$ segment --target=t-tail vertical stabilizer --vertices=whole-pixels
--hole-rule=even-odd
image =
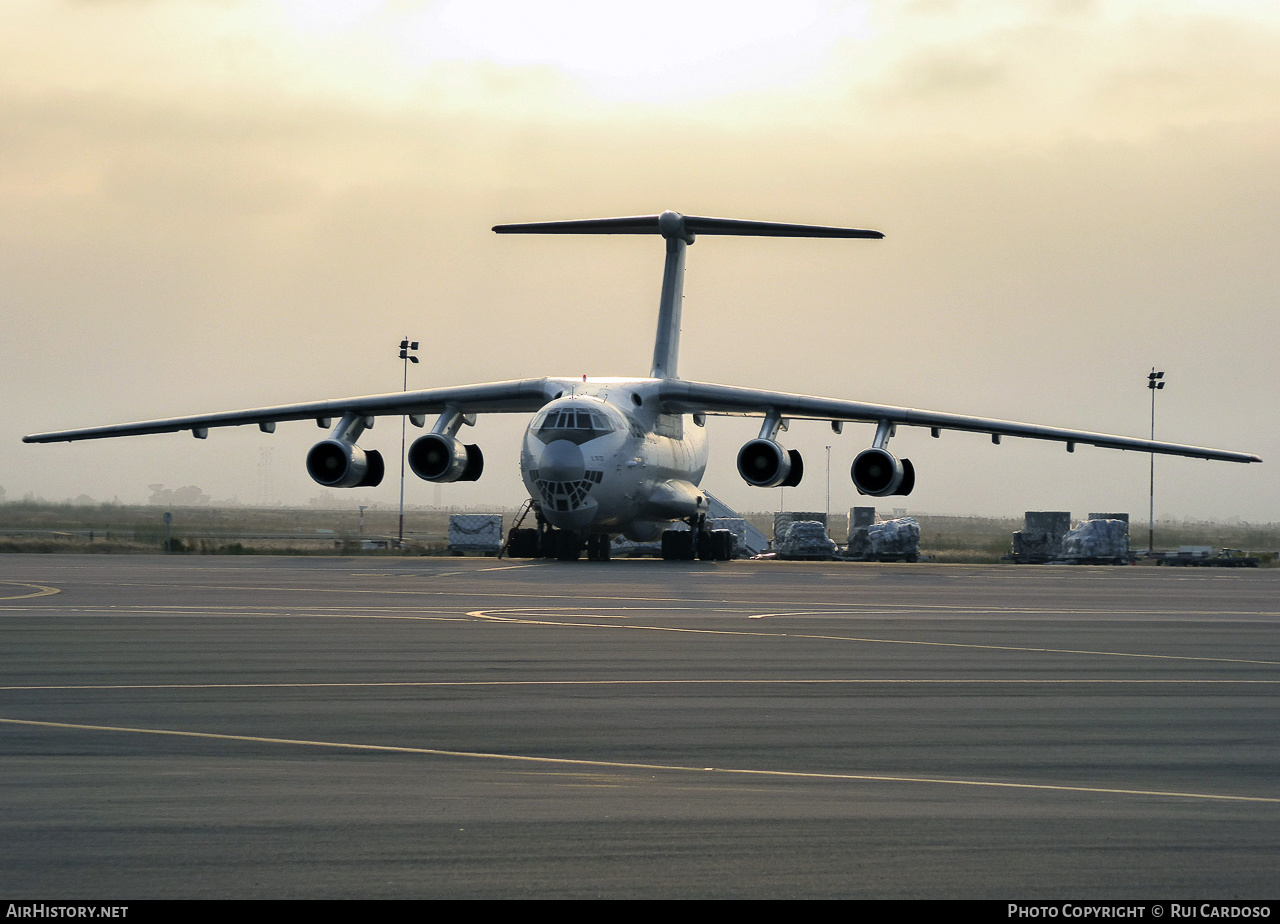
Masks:
[[[664,379],[677,377],[686,247],[694,242],[697,234],[752,236],[848,238],[880,239],[884,235],[877,231],[810,225],[691,216],[668,210],[658,215],[497,225],[492,229],[498,233],[589,234],[659,234],[666,240],[666,252],[651,377]]]

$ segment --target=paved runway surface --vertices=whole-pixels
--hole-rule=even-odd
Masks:
[[[783,563],[499,562],[489,559],[3,556],[0,560],[0,897],[128,899],[155,897],[689,897],[1278,898],[1280,882],[1280,571]]]

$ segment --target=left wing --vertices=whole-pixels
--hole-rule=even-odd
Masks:
[[[327,487],[359,487],[379,485],[386,470],[380,451],[360,449],[356,442],[377,416],[406,416],[418,427],[425,425],[427,414],[440,414],[430,432],[418,438],[408,452],[408,462],[416,474],[428,481],[445,482],[477,479],[483,470],[483,455],[478,446],[464,444],[455,437],[461,425],[474,423],[476,413],[535,412],[565,389],[564,382],[551,379],[527,379],[276,406],[28,435],[23,442],[40,443],[96,439],[190,430],[196,438],[205,439],[210,428],[256,424],[263,432],[273,432],[278,421],[313,419],[331,432],[307,453],[307,471],[316,482]]]
[[[41,433],[24,436],[23,443],[43,443],[106,438],[190,430],[198,438],[206,438],[209,428],[257,424],[263,431],[272,432],[277,422],[312,419],[326,427],[335,419],[340,420],[348,415],[370,419],[379,416],[409,416],[421,427],[425,415],[453,408],[462,414],[536,411],[563,389],[564,385],[550,379],[527,379],[454,387],[438,388],[232,411],[201,415],[150,420],[116,425]]]
[[[668,378],[660,386],[660,401],[669,412],[768,416],[823,420],[876,423],[885,434],[877,433],[875,448],[882,448],[896,425],[930,428],[934,436],[944,429],[987,433],[997,443],[1002,435],[1065,442],[1069,451],[1074,451],[1075,444],[1243,463],[1262,462],[1261,458],[1253,454],[1010,421],[769,391]]]

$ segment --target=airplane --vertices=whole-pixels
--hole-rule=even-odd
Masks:
[[[1262,462],[1256,455],[1039,425],[686,380],[677,374],[686,251],[699,235],[880,239],[881,232],[849,228],[691,216],[668,210],[656,215],[496,225],[499,234],[658,234],[665,241],[665,261],[651,370],[648,378],[538,378],[409,391],[35,434],[22,437],[28,444],[186,431],[203,440],[211,428],[254,424],[270,434],[280,421],[312,419],[331,432],[307,453],[306,470],[317,483],[338,489],[378,485],[386,469],[380,452],[356,445],[377,416],[406,416],[417,428],[437,414],[431,429],[410,445],[407,462],[418,478],[437,483],[478,480],[484,469],[481,449],[457,438],[462,427],[474,425],[477,414],[531,413],[522,441],[520,469],[537,527],[511,529],[507,546],[512,557],[537,557],[607,559],[614,534],[644,542],[661,539],[663,558],[725,560],[732,555],[732,535],[708,526],[708,495],[699,486],[707,464],[706,418],[711,415],[760,417],[760,433],[738,450],[737,471],[748,484],[759,487],[798,486],[805,470],[800,454],[777,441],[792,419],[825,420],[838,434],[846,421],[875,425],[871,446],[856,455],[850,477],[860,494],[876,497],[911,494],[916,478],[914,464],[889,452],[888,445],[898,426],[928,428],[936,439],[942,430],[981,432],[997,443],[1006,436],[1063,442],[1071,453],[1078,444],[1242,463]],[[689,529],[671,528],[682,520]]]

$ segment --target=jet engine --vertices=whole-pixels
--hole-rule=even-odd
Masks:
[[[908,458],[898,459],[884,448],[870,448],[858,454],[851,467],[851,477],[856,488],[861,494],[873,496],[908,495],[913,491],[915,479],[914,467]]]
[[[799,484],[803,475],[803,460],[796,450],[787,450],[774,440],[758,438],[745,444],[738,454],[737,464],[739,473],[748,484],[761,487],[793,487]]]
[[[409,466],[418,477],[431,482],[448,483],[459,481],[475,481],[481,476],[484,464],[482,451],[474,444],[463,444],[454,437],[440,433],[428,433],[417,439],[410,447],[408,453]]]
[[[376,487],[383,479],[385,468],[381,453],[375,450],[366,451],[351,443],[336,439],[327,439],[313,446],[306,458],[307,471],[316,482],[327,487]]]

